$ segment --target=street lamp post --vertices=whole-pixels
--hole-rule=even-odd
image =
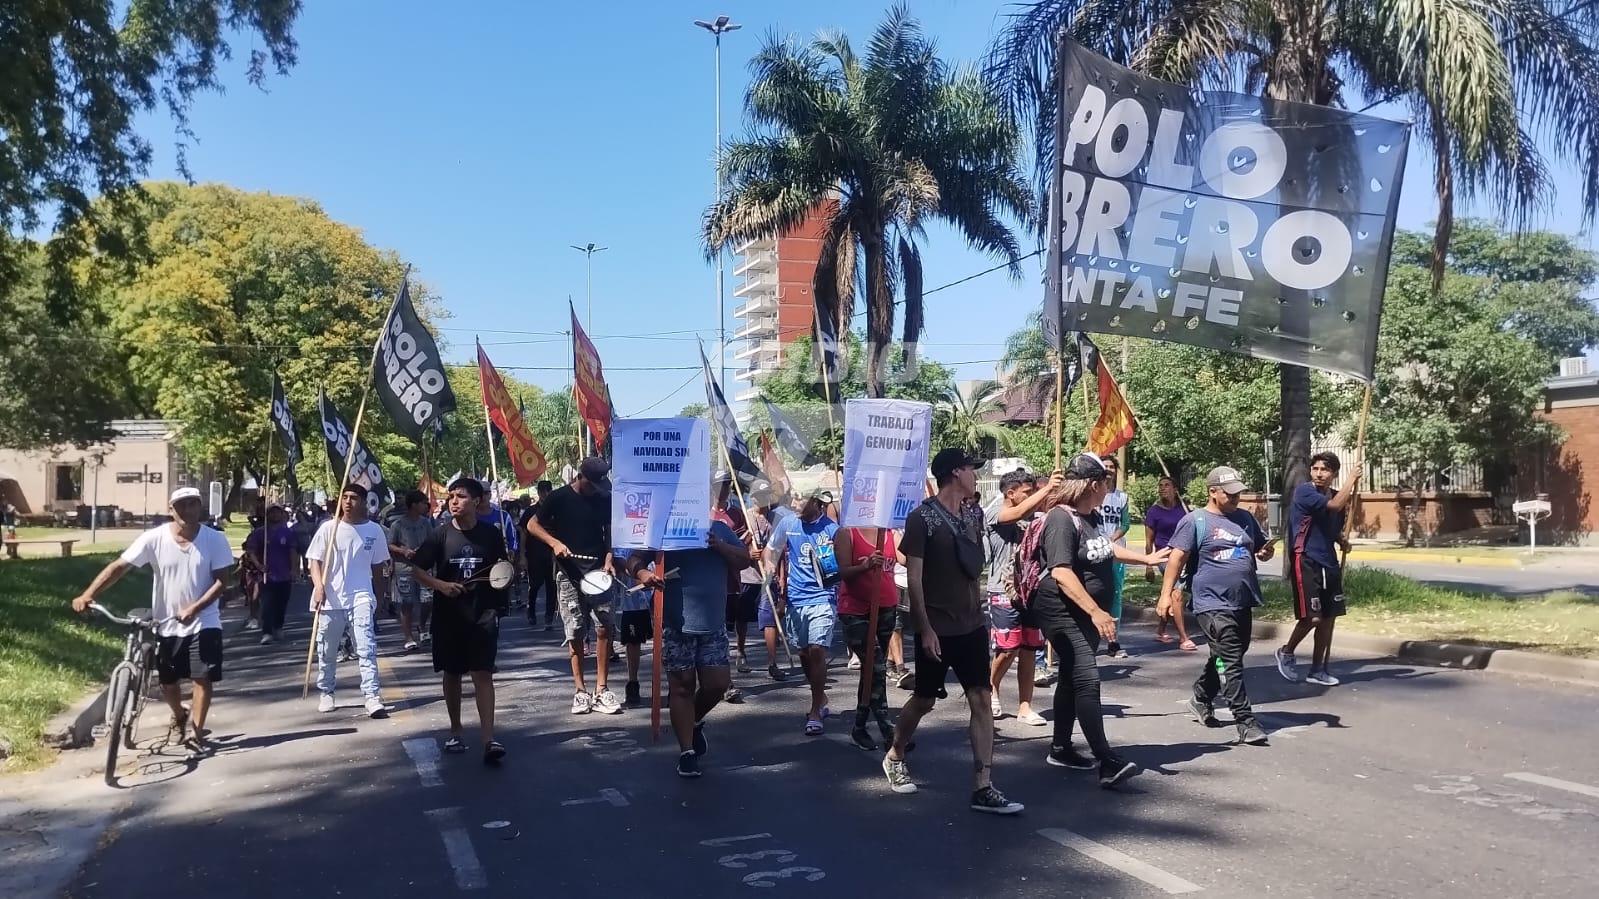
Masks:
[[[586,276],[586,319],[585,327],[592,332],[592,258],[595,253],[606,251],[607,247],[598,246],[592,242],[585,245],[569,245],[576,250],[585,253],[587,269]]]
[[[715,201],[720,201],[723,187],[720,148],[722,133],[721,129],[720,44],[722,35],[740,29],[742,25],[731,22],[730,16],[720,15],[712,22],[695,19],[694,24],[712,34],[714,38],[716,159],[715,164]],[[721,382],[725,391],[727,382],[726,355],[727,346],[726,323],[726,312],[724,298],[724,252],[719,248],[716,260],[715,285],[715,298],[719,327],[718,360]]]

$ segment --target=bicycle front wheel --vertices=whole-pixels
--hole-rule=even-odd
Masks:
[[[107,699],[109,713],[106,720],[108,730],[106,744],[105,782],[110,786],[116,786],[116,765],[123,734],[123,722],[133,687],[132,680],[125,671],[119,668],[113,675],[111,689]]]

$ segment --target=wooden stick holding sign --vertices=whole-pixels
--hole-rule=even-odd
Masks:
[[[1357,440],[1354,470],[1357,477],[1363,476],[1366,431],[1372,399],[1372,385],[1369,381],[1365,387],[1362,407],[1357,430]],[[1360,495],[1357,482],[1351,489],[1356,490],[1346,511],[1340,536],[1345,544],[1360,503]],[[1341,548],[1340,569],[1346,568],[1348,552],[1347,548]]]
[[[653,599],[652,619],[653,627],[652,678],[653,684],[651,704],[651,733],[652,743],[659,741],[661,726],[661,707],[663,666],[662,649],[662,632],[664,620],[664,577],[658,580]],[[657,550],[655,556],[655,571],[665,573],[665,552]]]

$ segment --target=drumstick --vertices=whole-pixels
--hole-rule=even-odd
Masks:
[[[673,568],[667,571],[662,577],[664,579],[677,579],[679,569]],[[641,583],[630,588],[625,592],[632,593],[645,589],[647,585]]]

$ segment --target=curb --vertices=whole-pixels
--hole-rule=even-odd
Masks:
[[[68,750],[88,746],[94,743],[93,729],[105,723],[107,687],[84,696],[71,706],[51,719],[46,725],[41,735],[41,742],[49,747],[61,750]]]
[[[1396,550],[1364,551],[1355,548],[1347,556],[1350,562],[1405,563],[1435,563],[1456,564],[1465,567],[1510,568],[1519,569],[1526,567],[1521,560],[1513,557],[1481,556],[1462,555],[1445,552],[1416,552]]]
[[[1584,686],[1599,687],[1599,660],[1574,658],[1522,650],[1502,649],[1478,645],[1374,636],[1340,629],[1336,638],[1338,646],[1361,653],[1429,666],[1544,678]],[[1254,621],[1251,637],[1257,640],[1277,640],[1291,632],[1293,623],[1278,621]],[[1129,609],[1123,619],[1145,623],[1156,623],[1154,608]],[[1199,631],[1190,614],[1187,619],[1193,632]]]

